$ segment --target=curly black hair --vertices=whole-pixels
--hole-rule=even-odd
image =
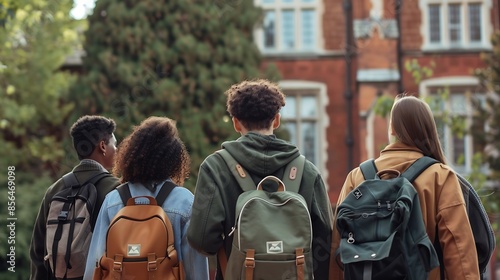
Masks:
[[[190,158],[185,146],[179,136],[174,120],[164,117],[157,117],[153,116],[146,119],[138,126],[134,127],[132,133],[125,138],[118,147],[117,153],[115,157],[114,174],[121,177],[121,182],[159,183],[169,178],[179,185],[183,184],[185,179],[189,176],[190,163]]]
[[[238,84],[232,86],[224,93],[227,97],[227,110],[231,116],[237,118],[247,129],[252,130],[266,129],[270,127],[274,118],[285,104],[285,94],[279,89],[278,85],[262,78],[257,80],[249,81],[244,81]]]
[[[116,124],[114,120],[102,116],[92,115],[81,116],[71,127],[70,132],[74,147],[80,160],[87,158],[90,156],[100,141],[104,141],[108,144],[116,128]]]

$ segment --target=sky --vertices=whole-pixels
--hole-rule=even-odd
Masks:
[[[77,19],[81,19],[86,17],[89,12],[91,12],[95,5],[95,0],[74,0],[74,7],[71,11],[70,13],[73,18]]]

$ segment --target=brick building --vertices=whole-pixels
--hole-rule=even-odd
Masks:
[[[373,112],[374,103],[379,95],[393,96],[404,91],[428,97],[446,88],[450,96],[439,106],[467,118],[471,114],[470,97],[485,94],[473,72],[484,65],[480,53],[491,51],[490,35],[499,28],[499,0],[255,0],[255,4],[265,10],[263,24],[255,33],[255,40],[267,62],[275,63],[280,70],[282,77],[280,84],[287,95],[287,104],[282,113],[282,121],[292,136],[292,141],[297,144],[305,155],[318,166],[327,183],[332,204],[336,202],[338,195],[348,171],[369,157],[376,157],[387,142],[387,121]],[[445,125],[438,125],[447,157],[456,169],[465,172],[470,171],[472,156],[476,148],[471,137],[457,138]],[[414,62],[423,67],[432,68],[432,75],[417,83],[411,72],[405,69],[405,64]]]

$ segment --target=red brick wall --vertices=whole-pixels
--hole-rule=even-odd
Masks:
[[[401,22],[402,46],[402,50],[419,50],[423,44],[423,40],[420,29],[422,22],[422,14],[419,8],[418,0],[408,0],[403,2],[401,12]]]
[[[324,0],[324,11],[322,23],[324,38],[324,46],[325,50],[343,50],[345,45],[345,17],[342,4],[342,0]]]
[[[475,69],[486,67],[485,64],[482,60],[479,53],[441,53],[439,54],[431,54],[424,56],[420,55],[406,56],[403,63],[416,59],[421,67],[424,66],[431,67],[434,63],[433,73],[430,78],[435,78],[451,76],[472,76]],[[407,71],[403,71],[403,83],[406,91],[414,93],[418,93],[419,88],[411,74]]]

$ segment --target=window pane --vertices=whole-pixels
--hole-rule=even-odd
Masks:
[[[437,118],[439,119],[435,119],[439,140],[444,151],[446,152],[447,145],[445,135],[445,126],[444,122],[441,119]]]
[[[473,42],[479,42],[482,40],[481,35],[481,4],[474,3],[476,4],[469,4],[469,23],[470,31],[469,29],[470,37],[470,41]]]
[[[453,136],[453,165],[457,166],[461,166],[465,165],[465,157],[464,159],[465,151],[465,137],[461,138],[457,136]]]
[[[283,48],[286,49],[293,49],[295,45],[295,26],[294,11],[292,10],[284,10],[282,13],[282,28]]]
[[[285,4],[292,3],[294,2],[294,0],[281,0],[282,3],[287,3]]]
[[[317,0],[301,0],[302,3],[313,3]]]
[[[275,24],[276,20],[274,11],[267,11],[265,12],[264,21],[264,27],[263,25],[264,32],[264,47],[267,48],[274,48],[275,46]]]
[[[286,105],[281,109],[281,116],[284,118],[295,118],[297,117],[296,108],[296,97],[292,96],[287,96],[285,100]]]
[[[451,112],[454,114],[459,115],[463,115],[467,114],[467,110],[466,103],[467,102],[466,97],[464,94],[451,94],[450,98],[451,106]]]
[[[317,111],[318,105],[316,99],[316,97],[312,96],[303,96],[301,100],[301,117],[316,117],[317,115]]]
[[[457,43],[461,41],[461,23],[460,4],[450,4],[449,7],[449,30],[450,42],[455,43]]]
[[[287,132],[289,135],[290,143],[294,145],[297,145],[297,128],[295,123],[293,122],[288,122],[284,123],[284,126],[287,131]]]
[[[429,5],[429,23],[430,41],[434,43],[438,43],[441,42],[441,26],[440,19],[441,21],[440,12],[440,5]]]
[[[315,164],[317,164],[316,159],[316,153],[315,152],[317,147],[316,143],[317,133],[317,129],[315,123],[302,123],[301,129],[302,135],[302,140],[303,146],[301,151],[307,159],[314,163]]]
[[[316,35],[315,32],[315,10],[303,10],[301,13],[302,35],[302,44],[303,48],[308,49],[314,48],[315,46]]]
[[[265,4],[274,4],[275,2],[275,0],[262,0],[262,3]]]

